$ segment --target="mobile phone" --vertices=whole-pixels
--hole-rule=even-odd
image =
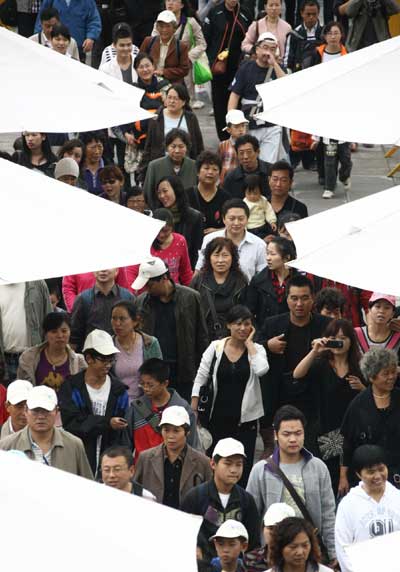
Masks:
[[[325,345],[326,348],[343,348],[344,343],[343,342],[342,340],[331,339],[327,341]]]

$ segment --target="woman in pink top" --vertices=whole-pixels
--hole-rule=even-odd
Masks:
[[[190,262],[187,245],[185,237],[178,233],[173,232],[173,217],[170,211],[164,208],[160,208],[153,211],[153,218],[164,221],[166,223],[157,236],[151,248],[151,255],[162,259],[167,264],[172,279],[176,283],[188,286],[192,279],[193,273]],[[126,268],[127,276],[130,286],[138,275],[139,269],[139,265],[134,265]],[[135,292],[138,294],[143,290]]]
[[[266,13],[265,17],[255,21],[249,27],[241,46],[243,52],[250,54],[260,34],[266,32],[270,32],[277,38],[279,46],[279,59],[282,60],[285,52],[286,38],[291,28],[290,24],[284,21],[280,16],[282,8],[281,0],[266,0],[264,7]]]
[[[91,288],[95,285],[96,279],[93,272],[89,272],[87,273],[77,274],[63,277],[62,282],[62,292],[66,308],[68,312],[71,312],[75,298],[79,294],[84,290]],[[129,288],[130,284],[127,279],[125,268],[120,268],[116,277],[116,284],[124,288]]]

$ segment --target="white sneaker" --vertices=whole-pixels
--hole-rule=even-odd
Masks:
[[[214,116],[214,111],[215,110],[211,109],[208,114],[210,116]]]
[[[332,198],[334,194],[333,191],[328,190],[324,190],[323,195],[322,193],[322,198],[326,199],[330,199]]]
[[[204,107],[205,103],[199,100],[194,100],[191,106],[193,110],[194,109],[202,109]]]
[[[342,183],[345,190],[347,191],[351,189],[351,181],[350,177],[348,178]]]

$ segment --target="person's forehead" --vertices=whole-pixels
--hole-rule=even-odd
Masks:
[[[296,286],[290,286],[289,296],[303,296],[310,295],[311,291],[309,286],[304,286],[300,287]]]
[[[366,466],[364,467],[360,470],[361,472],[365,470],[365,471],[372,472],[384,470],[388,467],[383,462],[381,463],[375,464],[371,466]]]
[[[271,177],[283,177],[285,176],[289,178],[289,172],[286,170],[272,170],[270,174]]]
[[[121,455],[119,456],[114,457],[110,457],[106,455],[105,454],[102,460],[102,465],[123,465],[127,464],[126,461],[125,457]]]
[[[233,207],[235,208],[231,208],[227,211],[225,216],[235,217],[246,216],[246,211],[244,210],[245,209]]]
[[[296,431],[303,430],[303,426],[300,420],[296,419],[297,420],[293,419],[294,420],[285,420],[281,422],[279,431]]]
[[[238,146],[238,152],[242,151],[255,151],[254,147],[253,147],[252,143],[245,143],[243,144]]]

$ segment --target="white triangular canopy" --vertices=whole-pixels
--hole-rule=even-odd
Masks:
[[[103,572],[118,571],[159,572],[197,572],[196,557],[196,541],[201,519],[156,503],[27,459],[12,453],[0,451],[0,504],[1,508],[0,535],[2,545],[1,568],[6,571],[56,572],[87,571]]]
[[[297,257],[290,265],[309,273],[363,289],[400,296],[400,274],[398,266],[400,215],[400,185],[392,188],[286,225],[296,245]]]
[[[398,531],[390,534],[386,534],[372,538],[366,541],[348,545],[345,549],[349,556],[352,566],[353,572],[376,572],[383,569],[386,572],[399,572],[399,561],[398,552],[400,540],[400,532]],[[383,519],[379,522],[384,527],[390,519]]]
[[[307,133],[352,142],[376,144],[400,144],[400,116],[399,112],[400,76],[400,37],[396,37],[328,62],[258,86],[257,87],[263,101],[263,111],[259,117],[270,122]]]
[[[13,283],[87,272],[106,268],[121,267],[140,262],[150,256],[150,248],[163,223],[101,198],[5,160],[0,159],[0,210],[2,217],[0,228],[0,242],[2,246],[0,260],[0,283]]]
[[[0,74],[1,80],[0,133],[19,132],[23,130],[45,132],[81,132],[119,125],[150,117],[152,115],[140,107],[143,90],[138,89],[79,62],[36,43],[6,29],[0,27]]]

